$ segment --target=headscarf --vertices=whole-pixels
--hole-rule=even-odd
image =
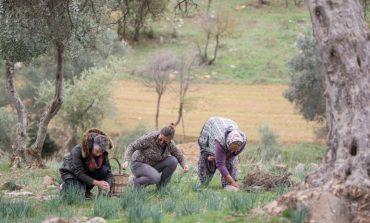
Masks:
[[[243,142],[243,138],[241,134],[240,134],[238,130],[233,130],[227,135],[226,144],[228,148],[232,143],[237,143],[241,145]]]

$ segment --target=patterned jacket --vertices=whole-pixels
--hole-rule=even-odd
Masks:
[[[198,139],[198,143],[200,147],[201,152],[206,152],[211,154],[215,154],[215,140],[219,143],[224,151],[227,152],[226,139],[227,135],[233,130],[239,130],[239,132],[243,138],[243,142],[246,142],[246,135],[241,131],[236,123],[232,120],[227,118],[217,117],[210,117],[205,123],[201,131],[200,135]]]
[[[157,140],[159,136],[159,131],[154,131],[149,133],[139,138],[130,144],[128,146],[125,152],[124,160],[129,162],[136,161],[144,163],[153,166],[155,165],[167,157],[172,155],[176,158],[183,168],[185,164],[185,160],[183,155],[181,151],[177,147],[173,141],[170,143],[163,149],[158,145]]]

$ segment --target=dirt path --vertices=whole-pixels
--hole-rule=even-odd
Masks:
[[[210,84],[198,84],[192,86],[188,95],[188,100],[190,103],[185,114],[185,134],[190,137],[190,141],[196,139],[205,120],[211,116],[223,116],[233,118],[247,134],[250,141],[257,141],[259,138],[258,129],[263,124],[269,124],[280,137],[280,141],[284,143],[309,142],[315,142],[313,131],[314,124],[306,122],[300,115],[295,112],[293,106],[282,95],[287,86],[283,85],[232,85]],[[154,89],[150,89],[146,87],[141,83],[136,81],[118,81],[114,87],[113,98],[113,102],[116,108],[116,114],[111,116],[105,120],[103,127],[117,133],[122,128],[132,129],[140,122],[152,127],[154,126],[154,120],[156,105],[156,95]],[[160,113],[160,127],[175,121],[177,115],[178,99],[175,92],[175,86],[172,86],[163,97]],[[177,129],[177,135],[184,134],[180,125]]]

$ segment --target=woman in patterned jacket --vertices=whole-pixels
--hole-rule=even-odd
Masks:
[[[238,156],[245,148],[247,140],[245,133],[242,132],[234,121],[230,119],[221,117],[210,117],[205,123],[201,131],[198,141],[200,149],[200,157],[198,163],[198,174],[202,185],[207,186],[211,180],[217,168],[220,172],[222,177],[221,179],[223,188],[227,187],[235,190],[239,190],[239,187],[237,173]]]
[[[189,168],[185,161],[183,154],[176,146],[172,139],[173,139],[175,132],[175,126],[172,124],[163,128],[159,131],[150,132],[131,143],[127,148],[124,157],[124,162],[121,167],[126,168],[130,165],[132,175],[128,183],[136,187],[144,186],[152,184],[156,184],[158,189],[160,189],[168,184],[172,175],[176,169],[178,162],[186,173],[189,169]]]

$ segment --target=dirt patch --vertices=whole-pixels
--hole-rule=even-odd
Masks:
[[[291,173],[287,172],[282,172],[279,174],[275,175],[267,172],[268,171],[263,171],[258,168],[256,170],[250,171],[247,174],[243,180],[243,185],[247,191],[249,191],[253,192],[262,190],[267,191],[275,191],[277,187],[282,186],[288,187],[292,187],[295,185],[294,181],[290,179]]]

